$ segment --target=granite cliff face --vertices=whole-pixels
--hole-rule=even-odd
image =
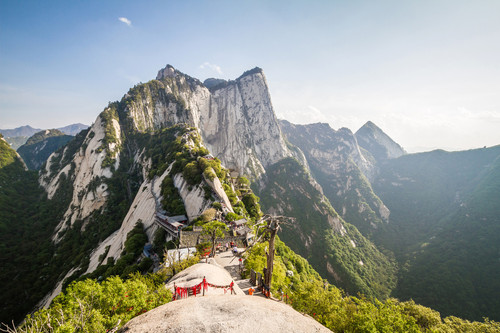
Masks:
[[[103,207],[109,194],[107,184],[104,180],[111,178],[113,174],[111,167],[115,169],[119,166],[119,156],[113,165],[103,166],[103,162],[106,157],[106,150],[101,147],[107,144],[103,142],[106,134],[106,124],[100,115],[89,131],[83,132],[78,141],[74,142],[74,146],[68,145],[61,151],[54,152],[48,159],[44,167],[40,172],[39,183],[47,190],[48,199],[52,198],[61,185],[66,179],[70,181],[72,189],[71,199],[63,218],[59,223],[55,231],[53,239],[57,242],[60,238],[59,233],[74,224],[76,220],[84,220],[97,210]],[[120,135],[119,126],[115,120],[111,126],[113,133],[119,142]],[[106,148],[114,153],[118,147],[116,143],[109,143]]]
[[[235,82],[230,82],[225,86],[213,91],[209,112],[202,115],[200,126],[201,131],[207,146],[215,156],[219,156],[226,167],[256,178],[264,172],[267,167],[290,155],[282,136],[279,125],[273,110],[267,84],[263,72],[258,68],[242,75]]]
[[[265,77],[261,69],[257,68],[247,72],[234,81],[229,81],[207,88],[198,80],[181,73],[169,65],[158,73],[156,81],[152,81],[144,87],[128,93],[133,96],[125,111],[134,128],[141,132],[182,123],[199,128],[204,143],[209,150],[222,161],[226,167],[254,178],[258,178],[268,166],[290,155],[282,136],[278,122],[273,109]]]

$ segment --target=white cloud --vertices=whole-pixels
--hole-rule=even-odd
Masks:
[[[132,23],[128,18],[124,17],[119,17],[118,20],[128,25],[129,26],[133,25],[132,24]]]
[[[202,69],[207,69],[207,68],[212,70],[216,72],[221,75],[223,74],[220,66],[216,65],[217,64],[212,64],[208,62],[205,62],[199,66],[201,70]]]

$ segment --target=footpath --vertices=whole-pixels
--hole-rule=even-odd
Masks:
[[[241,257],[234,255],[230,249],[226,251],[216,253],[215,258],[216,263],[228,271],[233,279],[236,285],[238,285],[243,292],[247,295],[250,293],[248,291],[251,287],[256,290],[256,287],[252,286],[248,279],[241,279],[241,271],[243,267],[243,261],[240,262]],[[260,291],[255,290],[252,295],[258,296],[263,296]]]

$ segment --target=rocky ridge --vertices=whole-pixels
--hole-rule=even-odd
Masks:
[[[288,140],[303,151],[312,173],[321,186],[325,195],[338,213],[347,221],[355,225],[359,229],[369,234],[371,228],[377,228],[377,224],[389,222],[390,211],[373,191],[369,180],[375,177],[377,170],[376,161],[368,154],[362,152],[353,133],[348,128],[342,128],[335,132],[328,124],[295,125],[283,120],[280,123],[283,132]]]

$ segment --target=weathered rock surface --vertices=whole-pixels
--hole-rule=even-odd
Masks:
[[[64,165],[60,165],[61,169],[52,174],[52,166],[53,160],[65,160],[69,150],[67,145],[62,153],[55,152],[49,157],[45,166],[45,171],[41,173],[39,180],[40,184],[46,189],[49,199],[53,197],[61,182],[61,175],[64,174],[64,178],[69,178],[73,186],[73,192],[72,199],[64,215],[64,217],[56,228],[53,240],[58,241],[58,233],[64,230],[68,225],[72,225],[77,219],[84,219],[96,210],[102,207],[105,203],[108,195],[107,186],[100,178],[109,178],[113,175],[110,167],[102,168],[102,163],[106,155],[105,150],[99,151],[106,132],[105,126],[99,115],[85,138],[83,143],[72,158],[68,157],[69,163]],[[117,121],[113,119],[113,128],[117,137],[120,138],[120,128]],[[119,156],[117,156],[114,167],[117,168],[119,164]],[[110,147],[112,151],[117,147]],[[69,220],[70,224],[65,223]]]
[[[226,292],[221,288],[209,287],[204,296],[192,296],[188,298],[174,301],[154,309],[129,321],[119,332],[163,332],[189,333],[196,332],[253,332],[332,332],[313,319],[296,311],[292,307],[280,302],[258,296],[246,296],[242,290],[235,283],[234,287],[236,295]],[[166,287],[173,290],[174,286],[186,288],[194,286],[202,282],[204,277],[209,284],[221,286],[228,286],[233,280],[228,271],[211,259],[211,263],[201,263],[191,266],[177,274],[171,279]]]
[[[156,81],[147,86],[141,94],[128,105],[127,110],[134,127],[140,131],[144,131],[181,123],[185,123],[199,128],[205,145],[226,167],[255,178],[265,172],[265,168],[287,156],[291,155],[282,136],[278,122],[273,109],[266,80],[262,70],[257,68],[247,72],[234,81],[229,81],[210,90],[199,81],[184,74],[167,65],[165,69],[159,71]]]
[[[194,286],[202,282],[204,277],[208,283],[220,286],[228,286],[234,281],[228,271],[216,263],[215,259],[211,258],[209,263],[199,263],[189,267],[177,274],[170,280],[166,286],[166,288],[174,292],[174,286],[185,288]],[[224,290],[224,288],[213,288],[209,287],[205,292],[205,295],[225,295],[230,296],[230,293],[228,289]],[[234,283],[234,291],[236,295],[244,295],[244,292]]]
[[[311,318],[301,314],[286,304],[256,296],[217,296],[191,297],[187,299],[171,302],[150,311],[129,321],[120,331],[131,333],[137,332],[162,333],[172,332],[179,333],[206,332],[232,333],[283,332],[332,332]]]

